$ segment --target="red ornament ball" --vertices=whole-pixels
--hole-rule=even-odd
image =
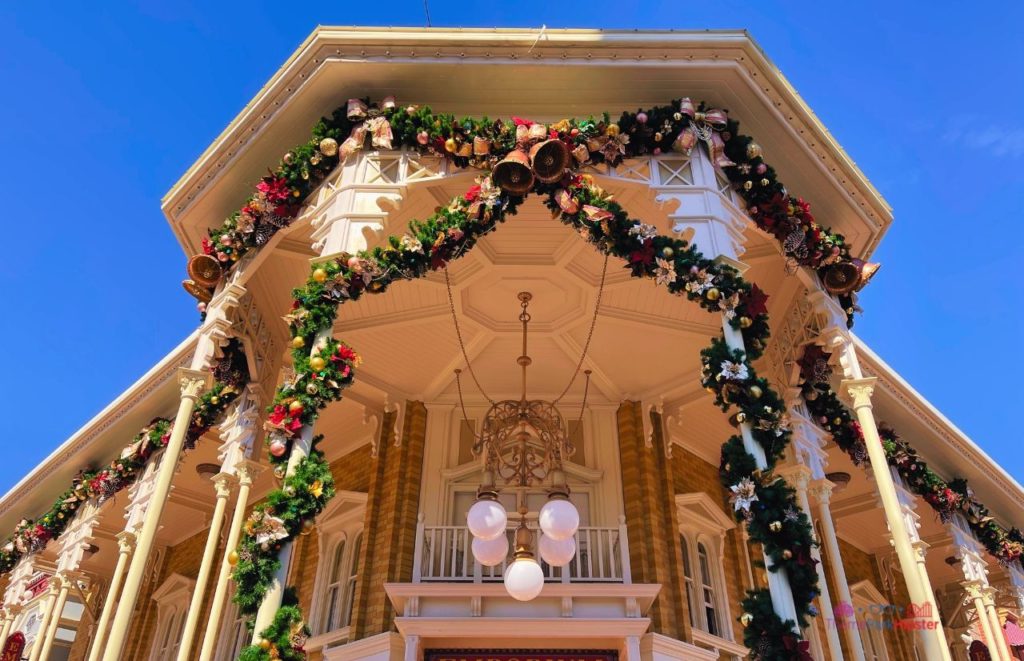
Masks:
[[[272,456],[277,457],[282,457],[287,450],[287,445],[283,440],[276,438],[269,444],[269,450]]]

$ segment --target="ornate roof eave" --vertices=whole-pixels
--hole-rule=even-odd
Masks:
[[[30,471],[0,499],[0,529],[11,530],[22,517],[34,517],[46,510],[60,493],[66,489],[80,469],[105,465],[127,446],[138,431],[157,415],[173,415],[180,393],[176,375],[179,367],[187,366],[194,351],[199,333],[198,328],[134,383],[120,394]]]
[[[874,399],[875,415],[881,422],[886,419],[884,414],[905,416],[899,420],[891,420],[893,425],[931,467],[945,479],[966,478],[980,500],[988,506],[996,518],[1008,525],[1022,525],[1018,516],[1024,505],[1024,488],[969,437],[906,381],[859,338],[855,338],[857,353],[866,376],[878,377],[878,385]]]
[[[469,92],[456,85],[444,86],[445,102],[424,98],[408,98],[410,90],[389,76],[400,66],[476,65],[528,65],[559,64],[556,68],[600,66],[607,76],[637,65],[678,71],[714,69],[731,77],[710,88],[706,77],[692,84],[661,81],[672,88],[641,99],[624,90],[611,108],[565,99],[564,110],[553,109],[550,96],[559,92],[540,87],[531,95],[516,91],[516,108],[504,104],[506,114],[533,98],[521,111],[546,120],[544,108],[561,115],[632,109],[637,103],[662,103],[684,94],[736,100],[759,111],[753,114],[744,108],[730,108],[747,134],[759,137],[758,122],[770,121],[771,131],[789,147],[798,145],[803,154],[790,160],[789,168],[828,183],[831,208],[842,210],[843,219],[821,217],[839,231],[856,236],[855,251],[864,258],[874,251],[892,220],[890,207],[746,31],[613,31],[591,30],[376,28],[367,27],[318,27],[165,195],[161,206],[186,254],[195,252],[206,230],[236,209],[268,166],[274,166],[284,151],[306,138],[313,123],[352,95],[397,93],[400,102],[428,103],[458,112],[484,114],[459,103],[459,97]],[[808,191],[792,190],[796,194],[825,196],[820,186]],[[385,66],[378,70],[344,68],[369,63]],[[345,72],[341,77],[325,75],[330,65]],[[772,161],[780,168],[788,167],[778,155]]]

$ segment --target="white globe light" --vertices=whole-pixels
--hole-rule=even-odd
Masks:
[[[467,515],[467,524],[471,533],[476,537],[485,540],[492,540],[505,533],[507,525],[507,513],[501,504],[493,500],[479,500],[472,505]]]
[[[576,508],[570,501],[563,499],[550,499],[541,509],[539,515],[539,525],[545,535],[555,540],[562,540],[570,538],[575,534],[579,526],[579,514]]]
[[[556,540],[543,534],[538,541],[538,548],[541,558],[551,566],[562,567],[570,563],[576,552],[576,545],[574,537],[569,537],[563,540]]]
[[[533,558],[517,558],[506,569],[504,575],[504,582],[506,589],[510,596],[519,601],[530,601],[540,594],[544,585],[544,578],[543,571],[538,563]]]
[[[471,547],[474,558],[482,565],[489,567],[500,565],[508,556],[509,546],[508,538],[504,535],[500,535],[492,540],[486,540],[476,537],[472,541]]]

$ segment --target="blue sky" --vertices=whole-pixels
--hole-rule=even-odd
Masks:
[[[180,287],[184,259],[159,210],[159,198],[317,24],[425,25],[422,0],[358,6],[351,3],[278,3],[120,2],[6,3],[0,9],[0,141],[6,187],[2,228],[8,233],[0,280],[7,297],[0,339],[6,362],[6,455],[0,463],[0,491],[4,491],[188,334],[197,322],[193,304]],[[1024,453],[1019,452],[1020,364],[1024,294],[1020,233],[1024,182],[1024,42],[1017,31],[1024,20],[1024,4],[998,0],[975,12],[961,3],[825,2],[645,2],[639,10],[627,2],[492,3],[429,1],[434,26],[481,26],[643,28],[747,28],[895,209],[896,222],[875,256],[886,265],[863,296],[857,333],[1020,481],[1024,481]]]

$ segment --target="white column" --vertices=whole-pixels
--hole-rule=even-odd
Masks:
[[[990,652],[996,661],[1011,661],[1012,657],[1006,644],[991,593],[984,547],[974,536],[965,518],[958,512],[947,522],[946,526],[951,538],[964,580],[962,584],[968,596],[973,603]]]
[[[827,479],[816,480],[810,489],[811,493],[819,502],[819,515],[818,519],[821,524],[823,540],[840,603],[853,607],[853,599],[851,594],[829,505],[833,486]],[[855,618],[847,616],[846,613],[837,613],[833,610],[836,628],[842,628],[849,652],[856,661],[865,661],[865,656]]]
[[[990,625],[993,631],[993,640],[999,656],[1005,661],[1013,661],[1001,624],[995,602],[995,589],[990,585],[982,590],[982,599],[986,615],[990,622]]]
[[[750,221],[744,214],[737,213],[733,205],[727,203],[720,193],[714,167],[701,149],[695,149],[689,157],[678,154],[650,158],[649,186],[656,194],[656,201],[664,203],[677,203],[676,208],[667,214],[668,226],[659,227],[660,232],[667,235],[674,234],[690,242],[705,256],[727,264],[743,272],[747,267],[738,261],[744,250],[744,231]],[[766,571],[773,608],[782,621],[791,620],[794,624],[794,633],[799,633],[795,623],[799,620],[787,573],[783,567],[779,571]],[[759,470],[767,470],[767,458],[764,450],[753,437],[750,422],[744,422],[739,425],[744,448],[753,457]],[[730,349],[745,350],[742,334],[731,327],[723,314],[722,325],[724,338]],[[771,559],[765,554],[765,567],[772,567]]]
[[[228,499],[231,492],[231,485],[234,480],[233,475],[222,472],[213,477],[216,499],[204,552],[202,557],[194,591],[191,598],[177,658],[178,661],[187,661],[191,654],[191,651],[202,610],[207,585],[216,554]]]
[[[134,533],[129,531],[123,531],[117,535],[119,553],[101,613],[95,631],[94,637],[87,661],[96,661],[100,658],[107,636],[111,618],[120,595],[120,590],[126,569],[135,545],[136,538]]]
[[[59,578],[60,587],[49,617],[43,638],[34,645],[32,653],[35,659],[49,659],[55,637],[69,593],[71,582],[76,579],[70,576],[57,574],[54,578]]]
[[[802,465],[793,465],[779,472],[796,491],[798,504],[810,521],[814,520],[808,497],[808,491],[812,470]],[[824,616],[833,611],[824,568],[818,548],[814,546],[809,553],[815,562],[818,579],[819,594],[817,605],[820,615]],[[825,623],[826,638],[828,645],[828,656],[835,661],[842,661],[843,657],[837,625],[828,621],[826,616]],[[816,625],[813,621],[808,628],[812,648],[817,647],[815,658],[825,658],[825,653]]]
[[[29,657],[29,661],[39,661],[43,647],[45,646],[46,636],[54,611],[62,590],[62,579],[56,574],[50,578],[48,586],[48,593],[46,597],[46,605],[43,610],[39,625],[39,632],[33,644]]]
[[[116,610],[107,646],[102,657],[104,661],[118,661],[127,635],[150,553],[154,545],[160,518],[169,495],[172,482],[183,447],[186,433],[189,427],[195,403],[203,389],[207,387],[211,379],[209,372],[189,369],[181,369],[179,378],[181,387],[181,399],[170,437],[163,456],[152,495],[138,536],[136,553],[132,557],[124,585],[124,591]]]
[[[233,410],[220,426],[221,437],[223,442],[220,448],[220,457],[222,464],[222,473],[233,473],[237,478],[239,485],[235,506],[227,532],[224,552],[220,559],[218,573],[199,657],[201,661],[209,661],[214,654],[227,594],[232,564],[228,561],[238,544],[241,529],[245,519],[250,491],[254,478],[261,470],[258,465],[249,459],[254,454],[259,415],[260,390],[258,385],[250,383],[243,391]]]
[[[11,632],[14,622],[22,611],[22,607],[18,605],[14,605],[10,606],[6,606],[4,610],[5,612],[3,622],[2,630],[0,630],[0,649],[4,645]]]
[[[1024,617],[1024,571],[1019,564],[1010,563],[1007,568],[1010,583],[1018,605],[1018,612],[1020,617]]]
[[[224,608],[227,597],[228,585],[233,566],[230,559],[238,544],[241,529],[245,520],[249,494],[253,480],[260,470],[259,466],[250,461],[242,461],[236,467],[239,483],[239,487],[235,507],[228,530],[224,556],[221,560],[220,567],[206,626],[199,661],[210,661],[214,654]]]
[[[926,577],[921,577],[918,562],[919,549],[914,548],[877,428],[872,409],[871,397],[876,383],[876,378],[856,378],[843,380],[843,392],[850,399],[863,433],[865,445],[883,509],[900,565],[906,580],[911,600],[917,605],[930,607],[931,616],[926,618],[931,629],[924,628],[919,631],[926,658],[948,660],[950,656],[942,625],[938,618],[937,604],[933,593],[924,589]]]

